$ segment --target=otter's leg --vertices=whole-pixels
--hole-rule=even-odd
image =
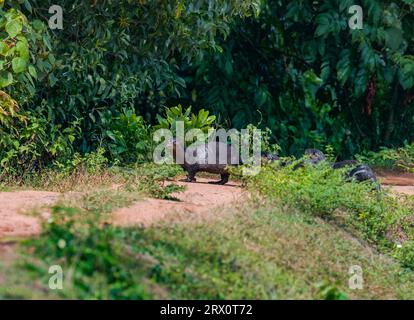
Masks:
[[[228,173],[225,173],[221,174],[221,180],[219,181],[209,182],[210,184],[214,184],[223,185],[227,183],[229,179],[229,175]]]
[[[187,177],[185,181],[188,182],[196,182],[196,180],[195,176],[197,172],[196,170],[191,170],[191,169],[187,171]]]

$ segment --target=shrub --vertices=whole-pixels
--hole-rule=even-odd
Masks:
[[[44,23],[39,20],[29,21],[21,10],[23,6],[31,8],[27,1],[22,1],[10,3],[12,1],[0,1],[0,89],[6,90],[20,103],[28,102],[35,93],[35,86],[34,82],[37,80],[50,80],[48,76],[53,67],[52,65],[56,59],[50,52],[50,38]]]
[[[102,171],[106,167],[108,163],[108,159],[104,156],[105,150],[102,148],[98,148],[98,150],[94,152],[88,153],[83,156],[78,153],[75,153],[72,158],[67,160],[64,162],[60,162],[58,161],[54,162],[53,169],[58,169],[62,178],[69,175],[74,173],[76,171],[80,171],[89,174],[96,174]]]
[[[8,177],[14,177],[18,178],[28,173],[38,171],[46,167],[56,160],[68,159],[73,153],[73,144],[78,133],[78,122],[74,122],[68,127],[62,128],[62,126],[53,124],[48,117],[44,116],[40,113],[35,114],[30,112],[27,112],[13,118],[13,120],[9,120],[8,126],[0,126],[0,181]]]
[[[170,108],[165,108],[165,118],[159,115],[157,116],[158,124],[154,128],[155,130],[162,129],[167,129],[171,130],[174,135],[176,134],[176,125],[177,121],[181,121],[184,123],[184,127],[185,133],[192,129],[200,129],[204,134],[208,134],[208,132],[212,127],[216,119],[214,115],[210,116],[208,111],[201,109],[197,114],[191,113],[191,106],[184,110],[180,104],[178,106]]]
[[[255,141],[256,143],[260,142],[261,146],[261,151],[264,152],[268,152],[274,154],[278,154],[281,150],[280,146],[271,142],[272,136],[272,132],[269,128],[265,128],[265,129],[261,131],[260,141]],[[247,133],[250,138],[253,137],[253,133],[254,131],[259,129],[259,128],[252,124],[248,124],[246,128]],[[253,150],[253,140],[252,138],[251,143],[250,150]]]
[[[373,166],[378,168],[389,169],[395,169],[414,173],[414,143],[412,144],[407,144],[403,147],[395,149],[383,148],[378,152],[367,152],[362,154],[356,157],[362,162],[365,162]]]
[[[414,241],[410,241],[402,246],[399,246],[395,251],[394,256],[401,262],[402,266],[407,268],[414,269]]]
[[[19,107],[16,101],[9,96],[9,95],[4,92],[0,90],[0,124],[6,128],[10,128],[15,120],[19,120],[24,121],[24,117],[18,113],[19,111]]]
[[[119,116],[111,119],[107,122],[109,127],[105,132],[106,138],[106,144],[112,161],[117,161],[121,163],[127,164],[139,162],[141,163],[151,159],[152,141],[148,125],[145,124],[144,120],[141,116],[137,116],[132,110],[128,109],[122,112]]]
[[[262,167],[259,174],[249,179],[248,183],[249,187],[270,201],[275,201],[284,205],[298,209],[306,214],[319,216],[328,219],[332,219],[338,223],[343,224],[354,232],[362,234],[364,238],[376,245],[382,250],[398,257],[402,264],[414,267],[409,249],[410,243],[414,240],[412,232],[406,232],[406,225],[410,223],[413,214],[414,202],[411,198],[401,199],[389,196],[382,192],[377,191],[372,183],[344,182],[344,170],[334,170],[324,163],[317,166],[306,166],[293,171],[295,160],[290,166],[282,167],[277,163]],[[401,244],[388,236],[389,231],[396,228],[404,233],[405,241]],[[397,252],[399,244],[405,248]]]
[[[166,165],[144,164],[142,165],[136,166],[134,170],[128,170],[125,172],[126,184],[125,188],[129,191],[137,191],[139,192],[155,198],[166,199],[172,199],[171,193],[185,190],[183,186],[179,186],[173,183],[166,183],[166,180],[170,180],[183,172],[181,167],[176,165]]]

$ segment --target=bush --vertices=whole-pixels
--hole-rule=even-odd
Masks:
[[[32,173],[44,169],[54,161],[69,159],[73,153],[73,144],[78,133],[78,122],[74,122],[68,127],[62,128],[62,126],[53,124],[48,117],[44,116],[40,113],[35,114],[30,112],[26,112],[15,118],[6,126],[0,126],[0,181],[12,177],[18,178],[23,176],[28,173]]]
[[[361,155],[357,156],[358,160],[362,162],[368,163],[374,167],[385,169],[392,169],[405,171],[414,173],[414,143],[412,144],[407,144],[403,147],[395,149],[386,148],[382,148],[379,152],[366,152]]]
[[[108,128],[105,132],[106,138],[106,144],[112,161],[116,161],[125,164],[146,162],[152,158],[152,139],[150,134],[149,127],[141,116],[137,116],[132,110],[128,109],[123,111],[119,116],[113,118],[108,121]]]
[[[261,146],[261,152],[264,152],[274,154],[278,154],[281,150],[280,146],[271,142],[272,136],[272,131],[268,128],[263,129],[265,130],[261,130],[260,142]],[[246,128],[247,133],[249,137],[253,137],[253,133],[254,131],[259,129],[259,128],[252,124],[248,124]],[[250,150],[253,150],[253,140],[251,140],[251,143]],[[255,142],[258,143],[258,141]]]
[[[409,268],[413,270],[414,268],[414,241],[410,241],[403,246],[399,247],[395,250],[394,256],[400,261],[403,267]]]
[[[398,257],[402,264],[413,267],[410,251],[411,243],[414,239],[413,233],[406,231],[413,216],[414,203],[413,199],[406,198],[401,199],[389,196],[382,192],[377,191],[372,183],[344,182],[345,170],[334,170],[324,163],[314,167],[309,165],[293,171],[296,161],[291,164],[286,167],[282,167],[278,164],[273,164],[262,167],[261,172],[256,176],[249,179],[248,183],[249,187],[270,201],[274,201],[293,208],[298,209],[306,214],[331,219],[346,226],[354,232],[362,234],[364,238],[371,242],[383,251]],[[398,238],[393,239],[391,230],[396,229],[404,234],[404,242]],[[401,244],[404,250],[398,249]]]
[[[182,121],[184,125],[184,129],[185,133],[193,129],[197,129],[201,130],[204,134],[208,134],[209,130],[213,128],[212,127],[216,119],[214,115],[210,116],[208,111],[201,109],[197,114],[191,113],[191,106],[184,110],[180,104],[178,106],[170,108],[165,108],[165,118],[159,115],[157,116],[158,124],[154,128],[154,130],[163,129],[167,129],[172,131],[173,135],[176,135],[176,127],[177,121]]]
[[[180,174],[183,174],[182,167],[175,165],[165,165],[145,164],[143,165],[136,166],[134,170],[128,170],[125,172],[126,184],[125,188],[129,191],[136,191],[145,194],[154,198],[167,199],[172,199],[171,193],[176,192],[183,191],[185,187],[177,185],[173,183],[166,183],[166,180],[170,180]]]
[[[17,112],[19,112],[19,107],[16,101],[9,96],[9,95],[4,92],[0,90],[0,124],[6,128],[10,128],[15,120],[19,120],[23,121],[25,118],[21,115]]]
[[[39,20],[28,21],[27,17],[22,12],[23,2],[26,7],[31,5],[27,1],[22,1],[9,3],[13,1],[0,1],[0,89],[7,90],[9,94],[20,103],[28,102],[35,94],[35,81],[40,80],[47,82],[49,73],[53,69],[52,65],[56,59],[50,52],[50,39],[45,24]]]
[[[62,178],[70,175],[77,171],[93,175],[98,173],[102,171],[106,167],[108,163],[108,159],[104,156],[105,150],[102,148],[97,148],[99,149],[95,152],[88,153],[83,156],[78,153],[75,153],[72,158],[67,160],[63,162],[56,161],[53,166],[53,169],[57,169],[59,171]]]

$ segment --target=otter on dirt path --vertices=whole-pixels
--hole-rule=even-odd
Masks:
[[[199,172],[205,172],[209,173],[220,174],[222,180],[214,182],[208,182],[211,184],[223,185],[227,183],[230,175],[227,169],[228,166],[234,166],[242,164],[240,160],[239,153],[237,149],[225,143],[213,141],[206,143],[202,143],[196,146],[192,146],[189,148],[182,148],[175,139],[173,139],[167,144],[167,148],[171,150],[173,155],[174,161],[177,162],[177,155],[180,155],[180,159],[182,159],[185,163],[179,163],[187,173],[186,182],[196,182],[195,175]],[[189,161],[189,156],[191,159],[190,163]]]

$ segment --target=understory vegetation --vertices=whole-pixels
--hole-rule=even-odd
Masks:
[[[393,149],[387,148],[383,148],[378,152],[374,152],[372,151],[366,152],[362,155],[357,156],[358,160],[369,164],[376,168],[408,172],[414,173],[414,144],[407,144],[403,147]]]
[[[267,166],[250,183],[253,189],[270,201],[285,205],[294,208],[307,215],[317,216],[332,221],[342,227],[348,228],[358,236],[364,239],[381,251],[389,254],[401,262],[403,267],[414,269],[414,262],[412,253],[414,242],[413,224],[414,196],[392,196],[386,190],[380,191],[371,183],[344,182],[346,170],[333,170],[328,166],[301,168],[293,173],[292,167],[280,168],[276,167]]]

